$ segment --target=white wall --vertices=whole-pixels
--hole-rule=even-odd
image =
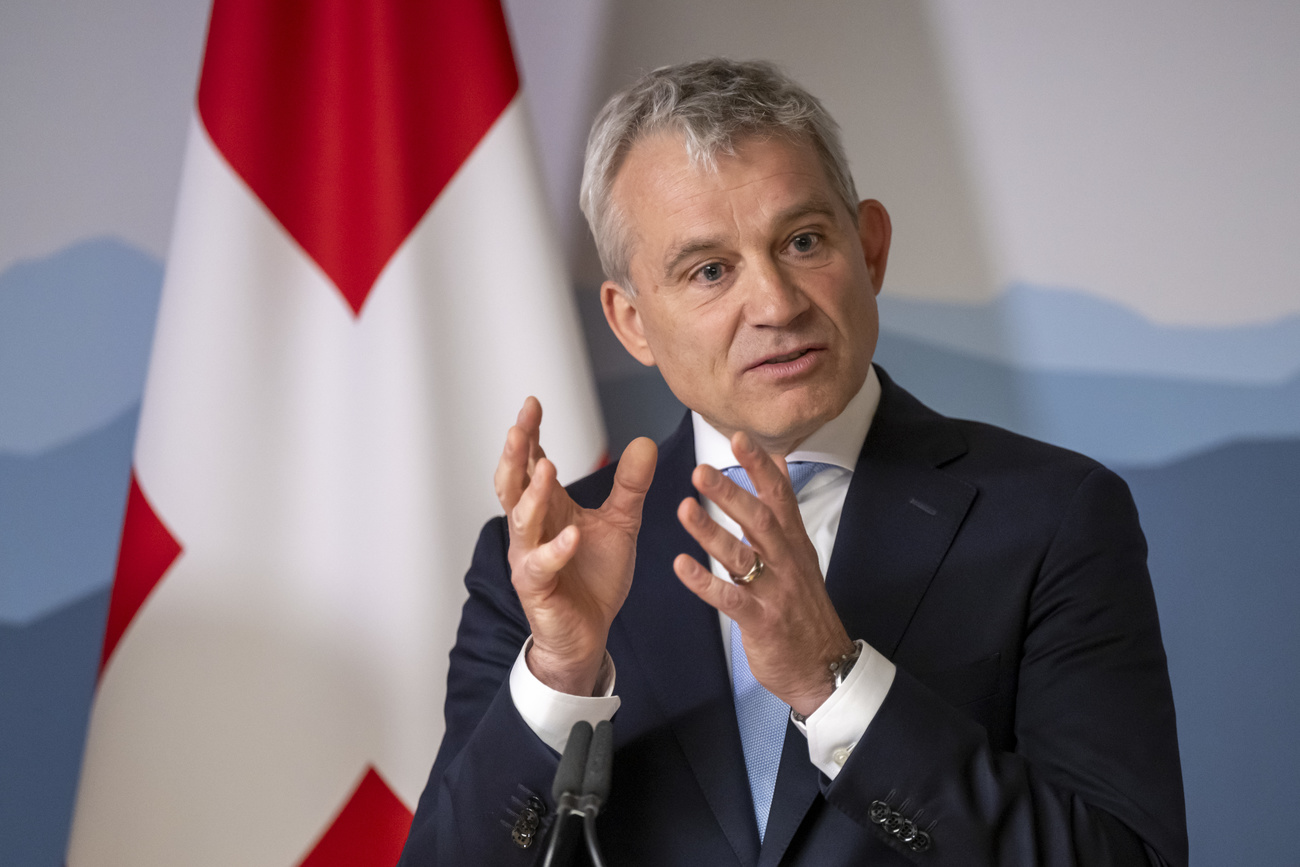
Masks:
[[[0,271],[19,259],[46,256],[78,239],[111,234],[161,259],[165,253],[209,6],[207,0],[118,0],[108,3],[91,0],[11,0],[0,5]]]
[[[1198,0],[1132,2],[1044,3],[1027,0],[930,0],[932,10],[979,195],[983,224],[991,227],[999,282],[1024,281],[1039,285],[1079,288],[1134,309],[1153,321],[1171,325],[1233,325],[1263,322],[1300,311],[1300,136],[1300,4],[1285,2]]]

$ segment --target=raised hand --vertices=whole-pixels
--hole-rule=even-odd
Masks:
[[[506,513],[510,537],[509,557],[513,584],[530,624],[534,640],[526,661],[535,676],[553,689],[576,695],[592,695],[604,657],[609,626],[630,590],[643,501],[654,471],[658,451],[652,441],[641,437],[628,445],[617,468],[611,493],[599,510],[580,508],[556,480],[556,471],[540,446],[541,405],[529,396],[510,430],[493,480],[497,496]]]
[[[814,547],[805,530],[784,460],[766,455],[745,432],[737,432],[731,439],[733,452],[753,483],[757,496],[750,495],[712,467],[703,464],[694,470],[691,481],[700,493],[714,502],[742,528],[749,546],[717,524],[694,498],[685,499],[677,509],[680,522],[708,553],[734,575],[744,575],[755,564],[755,551],[763,558],[763,572],[748,585],[736,585],[718,578],[693,558],[683,553],[674,560],[674,569],[680,580],[703,600],[732,618],[738,624],[751,670],[760,684],[806,717],[831,695],[833,684],[829,664],[854,648],[827,594]]]

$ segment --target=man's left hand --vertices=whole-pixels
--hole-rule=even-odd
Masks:
[[[711,466],[699,465],[691,475],[694,487],[740,525],[748,545],[720,526],[693,497],[683,500],[678,509],[678,520],[709,554],[733,575],[744,575],[755,565],[755,551],[762,557],[763,571],[748,585],[738,585],[720,579],[686,553],[676,557],[673,569],[686,587],[737,623],[752,673],[763,686],[803,716],[811,715],[834,690],[829,664],[854,648],[827,594],[816,551],[805,530],[784,460],[767,455],[745,432],[737,432],[731,439],[733,453],[748,475],[758,496],[750,495]]]

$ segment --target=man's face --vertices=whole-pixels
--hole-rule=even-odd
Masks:
[[[878,202],[860,204],[860,230],[836,194],[812,147],[783,139],[750,137],[741,141],[734,156],[719,155],[716,171],[692,165],[679,136],[664,134],[635,144],[615,180],[613,195],[631,238],[630,274],[638,294],[630,299],[611,281],[601,287],[607,320],[629,351],[644,364],[657,365],[675,395],[726,435],[745,429],[768,451],[784,455],[824,423],[838,415],[863,384],[878,337],[877,299],[889,246],[889,218]]]

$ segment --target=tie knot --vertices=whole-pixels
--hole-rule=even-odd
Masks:
[[[831,463],[808,461],[794,461],[787,464],[792,487],[796,495],[819,473],[833,466]],[[722,469],[722,473],[740,487],[752,494],[756,493],[751,480],[743,467],[737,465]]]

